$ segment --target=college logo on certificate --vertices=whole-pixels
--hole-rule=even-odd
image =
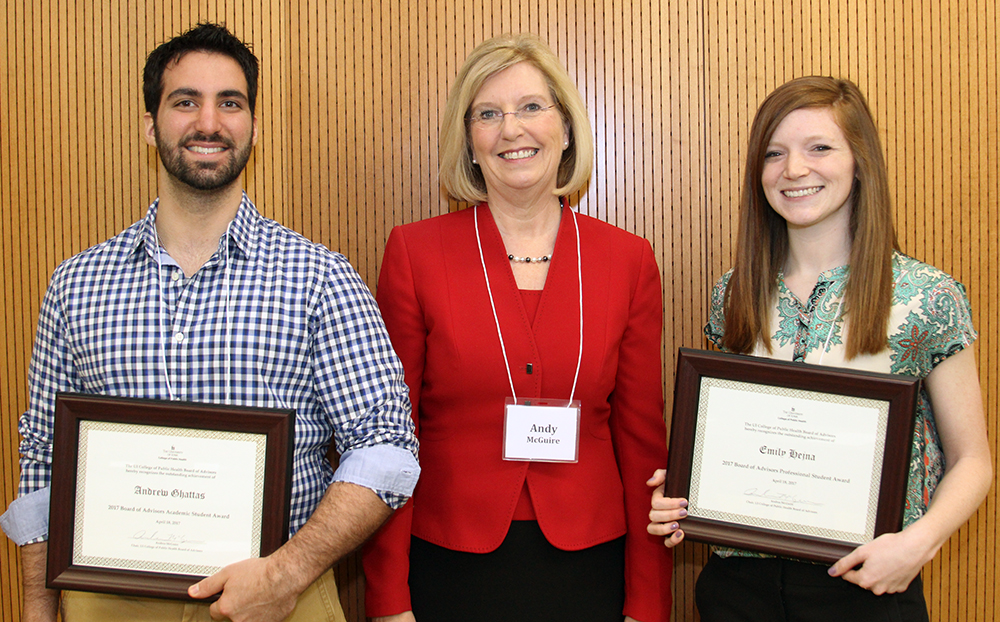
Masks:
[[[832,563],[880,534],[900,530],[916,405],[920,379],[714,352],[681,349],[678,358],[674,408],[665,496],[690,500],[683,530],[691,539]]]
[[[47,578],[48,587],[170,598],[188,599],[186,587],[234,562],[270,554],[287,539],[294,421],[293,410],[242,407],[59,393],[56,400]]]

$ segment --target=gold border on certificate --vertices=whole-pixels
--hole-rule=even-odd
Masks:
[[[269,555],[288,539],[295,412],[290,409],[261,408],[65,393],[56,395],[46,587],[55,588],[187,600],[187,587],[234,561]]]
[[[222,565],[202,565],[164,561],[145,561],[140,558],[117,558],[86,555],[84,550],[88,483],[87,477],[88,451],[91,432],[114,432],[133,437],[150,436],[197,439],[205,441],[219,441],[253,445],[253,466],[252,482],[253,498],[263,498],[266,443],[266,435],[224,431],[202,430],[134,424],[124,424],[101,421],[80,421],[79,428],[76,504],[74,532],[73,562],[78,565],[207,576],[221,570]],[[258,504],[251,506],[249,531],[246,535],[246,546],[243,558],[258,556],[261,534],[262,507]]]
[[[888,401],[780,387],[769,386],[724,379],[707,377],[702,378],[692,468],[689,512],[697,516],[728,522],[737,522],[747,525],[809,536],[850,542],[863,543],[873,539],[878,507],[878,495],[888,420],[889,406]],[[867,488],[866,507],[862,508],[864,525],[862,530],[851,532],[828,528],[812,527],[795,522],[775,520],[748,514],[738,514],[713,510],[699,506],[703,457],[705,449],[706,421],[711,401],[710,394],[713,388],[729,389],[741,393],[761,394],[771,397],[791,397],[797,400],[856,407],[876,412],[875,434],[865,453],[870,465],[870,475]],[[809,435],[808,431],[787,430],[784,436]],[[796,473],[816,478],[823,477],[814,473]]]
[[[688,516],[684,521],[685,534],[693,540],[830,563],[877,536],[900,529],[920,379],[709,351],[679,349],[665,495],[689,498]]]

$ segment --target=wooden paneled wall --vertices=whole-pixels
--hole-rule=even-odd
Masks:
[[[238,2],[231,0],[0,0],[0,253],[0,287],[4,310],[0,333],[0,506],[17,495],[17,418],[27,405],[27,365],[38,307],[50,273],[60,260],[119,231],[142,215],[155,193],[155,155],[141,139],[141,66],[153,45],[201,20],[223,21],[252,45],[263,63],[259,101],[261,138],[246,175],[246,189],[264,213],[347,255],[372,286],[390,227],[453,209],[440,195],[436,174],[438,125],[448,88],[465,55],[483,39],[502,32],[528,30],[542,35],[565,62],[590,111],[597,144],[596,173],[588,191],[575,199],[580,209],[650,239],[664,276],[666,385],[669,403],[675,351],[680,346],[701,347],[708,289],[730,262],[742,157],[753,112],[764,95],[787,79],[809,73],[851,77],[867,94],[884,136],[902,249],[955,275],[968,287],[980,336],[977,351],[993,455],[997,456],[1000,413],[1000,260],[1000,140],[995,114],[1000,84],[997,0],[576,0],[512,0],[500,3],[446,0],[265,0]],[[981,509],[948,543],[923,572],[932,620],[1000,620],[996,486]],[[694,620],[693,583],[707,553],[704,546],[688,543],[676,551],[675,620]],[[19,620],[18,552],[5,538],[0,546],[0,620]],[[340,566],[342,593],[351,620],[363,619],[363,580],[355,557]]]

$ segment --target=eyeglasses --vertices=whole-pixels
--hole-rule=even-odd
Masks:
[[[514,111],[506,112],[495,109],[482,110],[469,116],[471,122],[480,124],[481,126],[489,128],[496,128],[501,126],[507,114],[508,115],[513,115],[522,125],[537,118],[546,111],[556,107],[556,105],[542,106],[537,103],[530,103],[521,106]]]

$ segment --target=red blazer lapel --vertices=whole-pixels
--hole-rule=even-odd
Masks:
[[[486,288],[485,278],[482,274],[482,260],[485,264],[497,316],[502,333],[508,361],[515,389],[519,395],[538,397],[541,386],[538,376],[534,373],[530,375],[523,373],[526,363],[536,364],[540,359],[533,329],[525,311],[502,239],[488,206],[484,203],[474,208],[478,216],[479,234],[484,259],[478,261],[481,287]],[[492,335],[483,335],[482,340],[499,342],[494,324]],[[492,316],[492,309],[488,307],[482,311]]]

